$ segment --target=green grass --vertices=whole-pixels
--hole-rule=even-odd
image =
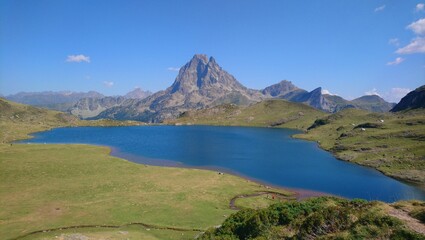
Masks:
[[[421,184],[425,183],[425,110],[413,111],[406,113],[372,113],[360,110],[352,109],[347,109],[337,113],[323,118],[321,122],[325,124],[316,127],[303,134],[294,135],[297,137],[308,140],[317,141],[323,149],[330,151],[337,157],[344,160],[375,168],[392,177]]]
[[[169,124],[187,124],[210,125],[239,126],[251,126],[266,127],[270,126],[286,128],[307,129],[315,119],[326,116],[327,114],[306,105],[298,103],[294,103],[283,100],[267,100],[247,107],[242,107],[230,104],[221,105],[213,108],[186,112],[181,117],[176,120],[168,121]]]
[[[0,149],[0,206],[0,235],[2,239],[13,238],[33,231],[79,225],[124,225],[129,223],[138,222],[162,226],[176,227],[188,229],[204,229],[221,223],[233,210],[229,210],[229,201],[233,196],[264,190],[261,185],[232,175],[220,175],[214,171],[148,166],[133,163],[110,156],[108,148],[80,145],[64,145],[10,144],[1,144]]]
[[[107,119],[92,121],[87,121],[81,120],[74,116],[62,112],[49,110],[12,102],[4,99],[0,98],[0,143],[7,143],[15,140],[29,138],[30,133],[48,130],[52,128],[59,127],[84,126],[119,126],[140,125],[145,123],[133,121],[123,121],[105,120]]]

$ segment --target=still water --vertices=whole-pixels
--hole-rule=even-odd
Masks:
[[[259,181],[278,186],[318,191],[350,198],[359,198],[391,202],[403,199],[425,199],[425,191],[415,187],[390,178],[373,169],[368,168],[338,160],[329,153],[319,148],[316,143],[290,138],[298,131],[286,129],[198,126],[143,126],[139,127],[94,127],[60,128],[45,132],[35,134],[35,138],[24,141],[35,143],[80,143],[111,146],[114,150],[114,155],[123,157],[135,162],[156,165],[176,165],[201,168],[219,169],[242,175]]]

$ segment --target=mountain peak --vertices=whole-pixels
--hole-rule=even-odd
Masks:
[[[310,92],[313,94],[317,94],[322,95],[322,87],[319,87],[317,88]]]
[[[195,54],[190,62],[201,62],[205,64],[209,63],[208,62],[208,58],[206,54]]]
[[[283,96],[288,93],[298,90],[298,86],[297,88],[291,81],[285,80],[283,80],[278,83],[265,88],[262,91],[263,94],[273,96],[271,97],[276,97]]]
[[[171,93],[179,92],[183,94],[188,94],[195,91],[210,91],[216,89],[212,91],[230,92],[236,89],[240,90],[245,88],[231,75],[221,68],[213,57],[208,58],[206,54],[195,54],[191,60],[182,67],[175,81],[171,87]]]
[[[136,87],[135,89],[127,93],[127,94],[123,96],[128,99],[142,99],[147,97],[153,94],[149,91],[143,91],[140,87]]]

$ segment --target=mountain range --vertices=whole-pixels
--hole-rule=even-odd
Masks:
[[[123,96],[107,97],[102,94],[95,91],[83,92],[61,91],[56,92],[52,91],[36,92],[20,92],[16,94],[5,96],[6,99],[19,103],[26,104],[34,106],[41,107],[53,110],[57,110],[67,112],[72,112],[70,111],[76,108],[79,108],[79,111],[84,111],[84,104],[78,102],[80,101],[87,102],[97,102],[102,107],[100,108],[96,110],[100,112],[101,108],[104,110],[108,107],[110,107],[110,102],[113,97],[115,102],[119,102],[121,98],[128,99],[141,99],[151,95],[152,93],[149,91],[144,91],[140,88],[136,88]],[[96,109],[92,104],[90,110]],[[106,99],[99,100],[103,98]]]
[[[177,117],[189,110],[203,109],[223,104],[230,103],[238,105],[247,105],[267,99],[276,98],[284,99],[289,101],[303,103],[323,111],[332,113],[347,108],[357,108],[379,112],[388,112],[396,104],[389,103],[378,96],[365,96],[349,101],[335,95],[324,94],[320,87],[310,92],[299,88],[290,82],[285,80],[261,90],[248,89],[239,82],[230,74],[224,70],[219,66],[214,58],[201,54],[195,54],[192,59],[181,68],[173,84],[165,90],[156,93],[144,99],[138,100],[127,100],[120,104],[107,109],[93,118],[129,119],[150,122],[161,122],[166,119],[172,119]]]
[[[78,101],[83,98],[100,98],[104,97],[104,95],[95,91],[83,92],[59,91],[60,92],[48,91],[42,92],[20,92],[16,94],[6,96],[5,98],[12,101],[24,104],[51,109],[53,110],[66,111],[71,107]]]
[[[303,103],[325,112],[334,113],[346,108],[357,108],[375,112],[388,112],[396,105],[388,102],[376,95],[364,96],[350,101],[336,95],[327,94],[319,87],[310,92],[295,86],[292,82],[285,80],[260,90],[249,89],[241,84],[237,79],[222,68],[213,57],[208,57],[203,54],[196,54],[190,61],[180,68],[178,75],[172,85],[166,89],[155,93],[136,89],[123,96],[111,97],[106,97],[99,93],[95,92],[82,93],[64,92],[20,93],[8,96],[6,98],[17,102],[60,110],[69,112],[81,118],[88,119],[96,119],[105,118],[121,120],[136,120],[148,122],[161,122],[167,119],[173,119],[190,110],[203,109],[229,103],[239,105],[248,105],[268,99],[283,99],[293,102]]]

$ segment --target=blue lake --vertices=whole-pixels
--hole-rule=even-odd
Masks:
[[[298,131],[285,129],[198,126],[143,126],[139,127],[93,127],[61,128],[35,134],[35,138],[23,142],[36,143],[80,143],[111,146],[114,150],[113,154],[135,162],[156,165],[188,166],[188,167],[217,169],[234,173],[269,184],[277,186],[310,190],[328,193],[350,198],[360,198],[390,202],[403,199],[420,199],[425,200],[425,191],[421,189],[401,182],[388,177],[375,170],[338,160],[329,153],[319,148],[316,143],[290,138]]]

